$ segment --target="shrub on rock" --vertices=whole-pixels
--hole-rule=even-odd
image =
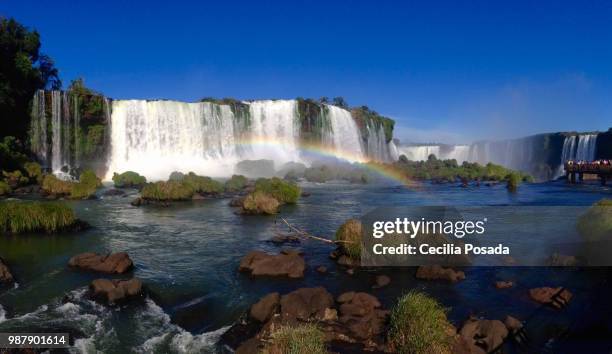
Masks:
[[[277,199],[266,193],[257,191],[246,196],[242,201],[242,214],[265,214],[270,215],[278,213],[278,209],[280,205],[279,201]]]
[[[194,172],[189,172],[189,174],[185,175],[181,182],[184,186],[192,190],[193,193],[212,194],[217,194],[223,192],[224,188],[223,184],[209,177],[196,175]]]
[[[29,182],[29,178],[23,175],[21,171],[17,170],[16,170],[12,172],[2,171],[2,174],[4,178],[6,183],[10,185],[13,188],[18,188],[16,187],[27,185]]]
[[[16,234],[30,232],[56,232],[70,227],[76,224],[77,220],[73,210],[69,206],[64,203],[56,202],[37,202],[31,201],[25,202],[7,201],[0,203],[0,232]]]
[[[268,354],[275,354],[296,353],[321,354],[328,353],[325,342],[325,335],[315,324],[300,324],[293,326],[281,326],[273,331],[270,336],[270,340],[263,349],[263,353]]]
[[[412,353],[416,354],[425,353],[452,353],[452,339],[449,335],[449,323],[446,316],[446,309],[434,299],[421,292],[412,291],[401,297],[391,313],[390,326],[390,330],[388,336],[389,343],[393,348],[395,352],[402,353]]]
[[[164,182],[162,181],[153,183],[149,183],[144,186],[141,192],[142,197],[145,199],[157,201],[170,201],[187,200],[191,199],[194,193],[192,189],[184,185],[182,182],[172,180]]]
[[[52,195],[59,196],[63,196],[70,195],[74,182],[66,181],[60,179],[53,175],[49,174],[44,176],[41,188],[45,192]]]
[[[31,181],[33,181],[39,184],[42,183],[43,175],[42,169],[41,165],[35,162],[26,162],[23,167]]]
[[[94,195],[96,191],[101,185],[101,181],[92,170],[84,170],[80,175],[78,183],[73,183],[70,194],[70,199],[85,199],[89,198]]]
[[[245,188],[248,182],[248,180],[245,176],[241,175],[233,175],[230,179],[226,181],[225,186],[225,191],[230,192],[236,192],[240,191]]]
[[[299,186],[292,182],[285,181],[276,177],[268,179],[258,179],[255,184],[255,192],[263,192],[277,199],[280,203],[295,204],[298,200],[302,191]]]
[[[120,188],[139,188],[143,186],[146,182],[146,178],[133,171],[127,171],[120,174],[114,173],[112,178],[115,187]]]
[[[357,260],[355,259],[360,259],[361,255],[362,229],[362,225],[360,221],[355,219],[348,219],[337,231],[335,237],[336,241],[341,241],[340,246],[341,251],[351,258]]]

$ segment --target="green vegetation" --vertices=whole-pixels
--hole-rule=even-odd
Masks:
[[[23,167],[31,181],[35,182],[38,184],[42,183],[43,175],[42,168],[39,163],[33,162],[26,162]]]
[[[21,171],[20,170],[16,170],[12,172],[1,171],[5,181],[13,188],[18,188],[16,187],[27,185],[29,182],[29,178],[23,175]]]
[[[45,175],[43,179],[41,188],[48,194],[58,197],[63,196],[67,196],[72,199],[86,199],[92,197],[101,185],[101,181],[92,170],[84,170],[79,177],[79,182],[67,181],[62,180],[53,175]]]
[[[223,192],[224,188],[223,184],[209,177],[196,175],[194,172],[189,172],[181,181],[183,185],[190,189],[193,193],[210,194],[218,194]]]
[[[360,221],[355,219],[349,219],[337,230],[335,237],[336,241],[340,241],[340,246],[343,252],[352,259],[359,260],[361,256],[362,238],[362,225]]]
[[[267,214],[269,215],[276,214],[281,203],[275,198],[266,193],[260,191],[256,191],[246,196],[242,204],[243,212],[246,214]]]
[[[302,176],[309,182],[313,182],[322,183],[333,180],[344,180],[353,183],[369,183],[374,178],[369,171],[366,170],[363,165],[355,164],[352,165],[345,164],[341,165],[335,165],[331,166],[325,165],[315,166],[305,169]],[[290,179],[298,176],[296,171],[289,175]],[[285,178],[288,179],[286,174]]]
[[[522,180],[522,176],[518,173],[517,172],[513,172],[509,174],[508,174],[506,178],[507,182],[507,189],[512,192],[516,192],[517,189]]]
[[[63,196],[70,195],[74,182],[66,181],[57,178],[56,176],[50,174],[44,176],[41,187],[43,191],[51,195],[59,196]]]
[[[104,136],[106,132],[106,125],[97,124],[87,127],[87,134],[84,141],[84,154],[87,156],[91,156],[96,154],[100,152],[103,147],[104,141]]]
[[[120,188],[141,188],[146,182],[146,178],[133,171],[127,171],[120,174],[114,173],[112,178],[115,187]]]
[[[233,175],[230,179],[226,181],[225,186],[225,191],[230,192],[237,192],[242,190],[246,187],[248,183],[248,179],[245,176],[241,175]]]
[[[76,222],[76,218],[72,209],[64,203],[56,202],[34,202],[30,201],[26,202],[8,201],[0,202],[0,232],[5,233],[46,232],[56,232],[66,228],[72,225]]]
[[[40,52],[41,43],[39,34],[35,31],[30,30],[13,19],[0,18],[0,136],[13,136],[22,141],[26,140],[29,125],[30,101],[36,90],[46,88],[58,89],[62,85],[52,59]],[[5,169],[13,169],[17,166],[9,167],[0,160],[0,166]]]
[[[589,208],[584,214],[579,217],[577,224],[577,228],[579,233],[583,239],[590,242],[609,241],[612,239],[612,199],[602,199]]]
[[[500,181],[506,181],[513,178],[517,184],[523,181],[533,181],[532,177],[526,174],[508,169],[502,166],[489,163],[483,166],[477,163],[464,162],[460,166],[455,159],[445,160],[439,160],[434,155],[430,155],[427,161],[408,161],[403,154],[398,161],[388,166],[410,179],[423,180],[431,179],[439,181],[453,182],[458,179],[465,180]],[[374,166],[379,164],[372,163]]]
[[[19,140],[12,136],[5,136],[0,143],[0,165],[2,169],[9,170],[16,170],[20,168],[28,161],[28,157],[24,146],[23,141]],[[2,117],[0,121],[2,121],[6,118]]]
[[[392,311],[390,321],[390,330],[388,334],[388,341],[393,348],[394,352],[415,354],[428,353],[452,353],[451,339],[447,332],[449,327],[446,315],[446,311],[436,300],[421,292],[412,291],[400,298]]]
[[[323,354],[328,353],[326,347],[324,334],[315,324],[301,324],[294,326],[282,326],[273,331],[270,336],[270,339],[263,350],[264,354]]]
[[[195,192],[189,187],[182,183],[181,181],[170,180],[168,181],[161,181],[144,185],[141,191],[142,198],[150,200],[161,201],[174,201],[187,200],[191,199]]]
[[[351,113],[362,133],[363,138],[367,139],[368,130],[365,128],[369,126],[376,129],[382,128],[385,134],[385,138],[386,142],[390,142],[393,138],[393,132],[395,121],[389,118],[381,116],[376,112],[370,109],[366,106],[362,106],[360,107],[352,108]]]
[[[255,184],[255,192],[263,192],[275,198],[282,204],[286,203],[289,204],[296,204],[301,194],[301,189],[297,184],[280,179],[276,177],[269,179],[258,179]]]
[[[0,181],[0,196],[4,196],[10,194],[12,190],[10,186],[5,182],[4,181]]]

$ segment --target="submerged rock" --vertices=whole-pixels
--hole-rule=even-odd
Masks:
[[[300,238],[296,236],[288,234],[277,234],[272,238],[268,241],[277,244],[292,243],[296,244],[301,242]]]
[[[513,285],[514,285],[512,281],[496,281],[495,284],[496,288],[499,289],[505,289],[513,287]]]
[[[127,193],[124,191],[120,189],[113,188],[107,190],[102,193],[103,196],[125,196]]]
[[[0,284],[5,283],[3,284],[8,284],[14,282],[14,278],[7,265],[1,257],[0,260]]]
[[[94,271],[112,274],[121,274],[126,272],[133,267],[133,263],[127,253],[123,252],[105,255],[101,255],[89,252],[74,256],[69,261],[69,266],[86,270]]]
[[[563,307],[568,304],[571,299],[573,295],[569,290],[565,289],[561,290],[563,287],[541,287],[539,288],[534,288],[529,290],[529,295],[531,299],[539,303],[543,304],[547,304],[559,309]]]
[[[570,267],[575,266],[578,264],[578,260],[575,256],[559,254],[560,253],[553,253],[549,259],[548,260],[548,265],[553,266],[561,266]]]
[[[390,284],[391,282],[391,278],[385,275],[377,275],[375,279],[375,284],[371,287],[375,289],[376,289],[384,287]]]
[[[323,274],[327,273],[327,268],[324,266],[320,266],[316,268],[316,270],[318,273]]]
[[[112,305],[142,296],[142,283],[140,279],[136,278],[133,278],[128,280],[120,280],[98,279],[94,280],[90,285],[91,296],[94,300],[111,305]]]
[[[480,353],[484,354],[490,352],[501,345],[508,334],[508,330],[504,324],[498,320],[476,319],[472,318],[464,323],[459,333],[462,338],[468,343],[470,349],[470,353]]]
[[[508,314],[504,320],[504,324],[508,330],[512,333],[516,332],[523,327],[523,325],[521,321],[512,316],[509,315]]]
[[[420,266],[417,270],[416,276],[418,279],[431,280],[447,280],[452,282],[456,282],[465,279],[465,273],[462,271],[457,271],[451,268],[446,268],[439,265],[428,265],[424,266]]]
[[[249,272],[254,276],[285,276],[291,278],[300,278],[304,277],[305,263],[304,259],[299,251],[292,251],[284,250],[279,254],[275,255],[266,253],[262,251],[250,251],[241,261],[239,267],[239,271],[244,272]]]

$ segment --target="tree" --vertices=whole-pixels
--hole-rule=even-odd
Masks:
[[[35,31],[30,30],[13,19],[0,18],[0,137],[12,135],[22,140],[26,139],[30,118],[30,102],[36,90],[48,88],[59,89],[62,85],[52,59],[40,52],[40,35]]]
[[[343,97],[334,97],[332,101],[333,105],[337,106],[341,108],[348,109],[348,104]]]

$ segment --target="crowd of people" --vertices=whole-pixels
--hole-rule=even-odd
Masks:
[[[597,168],[604,166],[609,167],[607,166],[612,166],[612,160],[604,159],[598,159],[600,160],[591,161],[579,160],[577,161],[569,160],[565,163],[569,166],[572,166],[577,165],[581,167],[584,166],[584,167]]]

